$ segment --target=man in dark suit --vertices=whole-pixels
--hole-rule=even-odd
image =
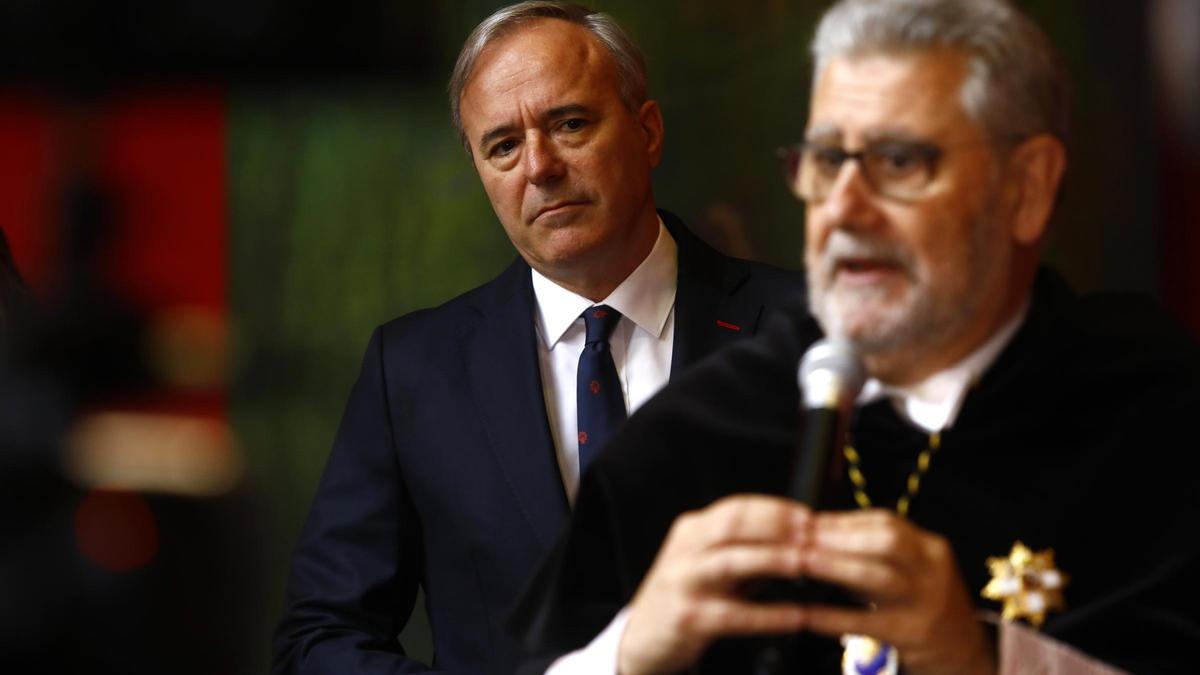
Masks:
[[[755,332],[770,305],[800,291],[801,275],[723,257],[700,241],[675,217],[654,207],[650,174],[659,161],[663,131],[659,107],[646,97],[644,65],[636,48],[610,18],[579,7],[538,1],[502,9],[479,25],[462,49],[449,90],[453,118],[491,202],[520,256],[500,277],[439,307],[409,314],[375,330],[291,567],[286,611],[276,635],[276,673],[413,672],[428,668],[408,658],[396,637],[410,615],[418,586],[424,589],[435,642],[435,668],[474,673],[513,671],[519,648],[503,631],[503,620],[537,561],[546,553],[566,520],[581,469],[613,426],[683,368],[721,345]],[[619,410],[603,424],[592,419],[591,396],[616,391]],[[595,337],[582,315],[619,317],[606,337]],[[596,375],[584,375],[584,346],[606,352]]]

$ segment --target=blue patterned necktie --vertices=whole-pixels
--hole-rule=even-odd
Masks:
[[[620,313],[605,305],[598,305],[585,310],[581,316],[585,320],[586,340],[577,368],[577,414],[580,472],[581,476],[603,445],[614,433],[627,416],[622,390],[610,349],[609,338],[621,317]]]

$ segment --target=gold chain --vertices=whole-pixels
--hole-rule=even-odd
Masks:
[[[927,472],[931,462],[932,457],[941,446],[940,432],[933,432],[930,436],[928,445],[918,456],[916,466],[908,476],[906,493],[899,498],[896,505],[896,511],[903,518],[907,517],[910,505],[919,492],[922,479]],[[852,445],[847,444],[843,451],[848,463],[848,473],[854,488],[854,497],[859,506],[864,509],[872,508],[872,504],[866,492],[866,480],[860,468],[860,456]]]

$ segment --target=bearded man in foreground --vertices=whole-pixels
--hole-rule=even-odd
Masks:
[[[803,673],[905,673],[1084,672],[1194,672],[1200,638],[1197,526],[1200,504],[1191,484],[1188,418],[1200,404],[1200,361],[1195,347],[1148,301],[1122,295],[1080,297],[1037,259],[1066,163],[1066,84],[1042,31],[1004,0],[844,0],[827,12],[814,41],[815,79],[806,136],[789,154],[790,181],[806,208],[811,317],[797,306],[754,341],[728,349],[664,391],[628,422],[584,479],[570,529],[534,584],[514,622],[537,658],[530,669],[554,672],[752,672],[765,635],[798,635],[795,659]],[[809,506],[785,498],[798,430],[796,364],[822,334],[850,341],[860,353],[868,374],[844,450],[846,465],[830,502]],[[799,576],[833,585],[855,599],[851,607],[815,602],[755,602],[743,592],[748,581]],[[997,630],[986,614],[1003,606],[981,596],[985,590],[1005,601],[1006,615],[1024,616],[1037,632],[1006,622]]]

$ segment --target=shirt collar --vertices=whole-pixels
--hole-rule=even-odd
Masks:
[[[1028,299],[1016,314],[998,331],[982,345],[955,364],[934,374],[915,384],[900,387],[887,385],[874,378],[867,379],[857,402],[862,405],[886,396],[890,399],[898,413],[911,423],[927,432],[940,431],[953,425],[969,389],[994,362],[1024,321],[1029,305]]]
[[[674,303],[677,284],[677,246],[660,219],[658,236],[650,253],[628,277],[619,284],[607,298],[597,303],[563,288],[534,269],[532,273],[532,281],[537,307],[537,323],[540,335],[547,350],[552,349],[584,310],[595,304],[606,304],[630,319],[638,327],[657,338],[661,336]]]

